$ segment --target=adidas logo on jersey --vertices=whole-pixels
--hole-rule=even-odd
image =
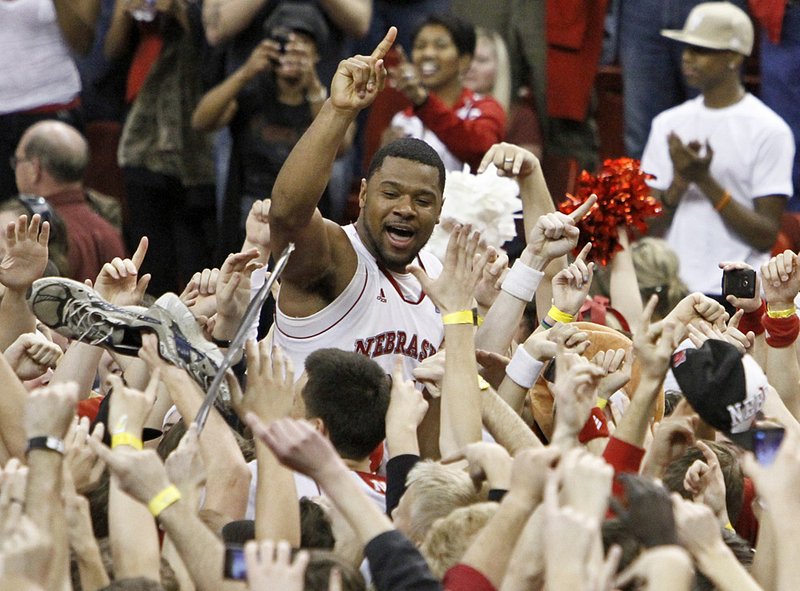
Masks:
[[[377,300],[383,303],[387,303],[387,298],[386,300],[385,294],[383,288],[381,288],[378,297],[377,295]]]

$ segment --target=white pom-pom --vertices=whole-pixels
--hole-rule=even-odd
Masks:
[[[498,248],[516,235],[515,214],[523,207],[518,196],[519,188],[516,182],[508,178],[497,176],[495,167],[491,164],[481,175],[474,175],[467,172],[451,171],[447,172],[443,206],[440,223],[436,227],[425,249],[443,261],[452,228],[457,223],[472,224],[473,228],[481,232],[482,237],[488,245]]]

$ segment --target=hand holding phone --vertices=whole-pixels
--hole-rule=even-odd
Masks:
[[[752,269],[728,269],[723,272],[722,285],[722,291],[723,297],[733,295],[734,297],[746,299],[755,297],[756,283],[756,272]]]
[[[247,580],[247,570],[244,549],[242,545],[226,545],[225,549],[224,570],[224,578],[234,580]]]
[[[769,427],[765,428],[754,428],[752,434],[753,452],[760,465],[769,466],[774,462],[776,457],[785,433],[784,428],[778,427]]]

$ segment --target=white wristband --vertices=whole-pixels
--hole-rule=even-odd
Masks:
[[[511,295],[521,300],[528,302],[532,301],[538,286],[544,276],[543,272],[533,269],[518,259],[514,264],[507,275],[502,284],[501,289]]]
[[[506,367],[506,375],[519,386],[528,389],[532,387],[537,380],[544,366],[544,363],[535,359],[520,345],[516,350],[510,362]]]

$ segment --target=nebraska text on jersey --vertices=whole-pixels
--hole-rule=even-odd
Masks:
[[[355,352],[373,358],[384,355],[397,354],[412,358],[421,361],[435,354],[437,350],[428,340],[424,339],[418,344],[419,338],[415,333],[409,338],[405,331],[398,330],[385,332],[363,339],[356,339],[354,348]]]

